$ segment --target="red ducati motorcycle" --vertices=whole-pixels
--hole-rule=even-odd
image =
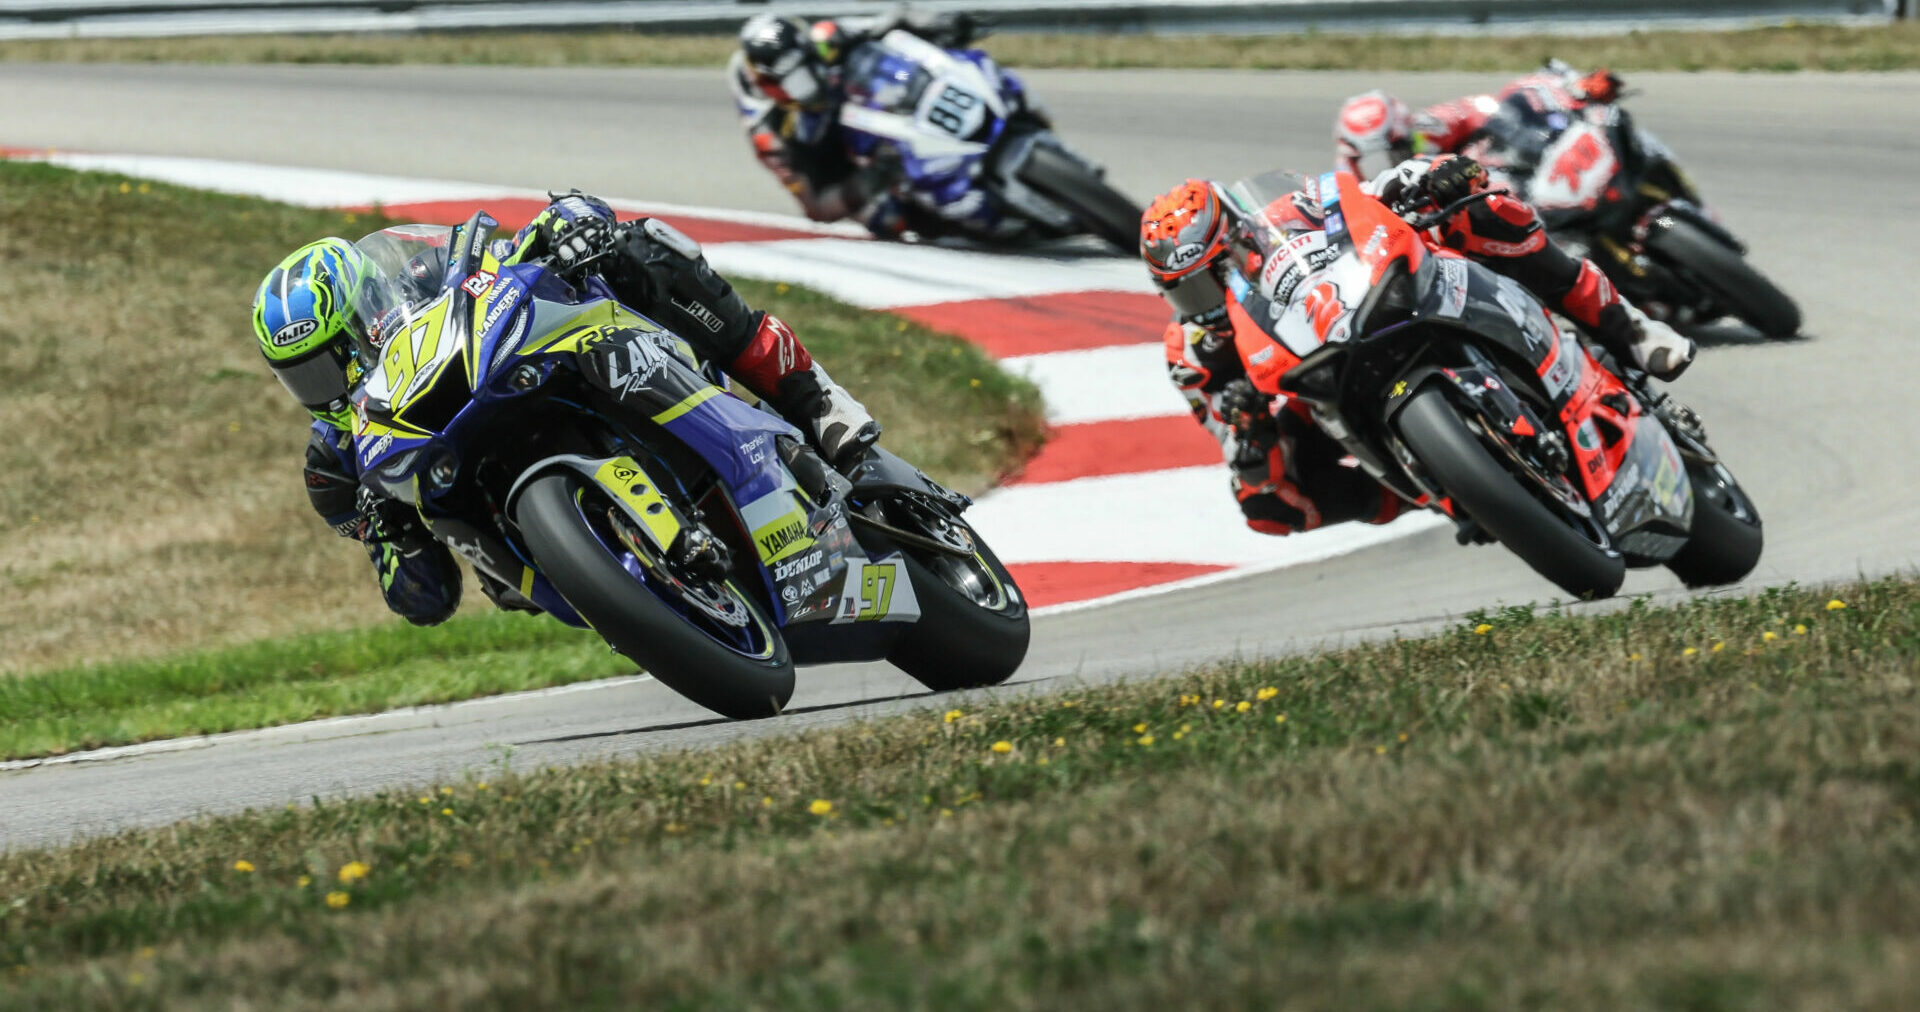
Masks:
[[[1691,587],[1735,582],[1756,566],[1763,542],[1759,511],[1709,443],[1699,417],[1629,367],[1610,367],[1519,284],[1463,257],[1430,247],[1421,234],[1485,193],[1411,221],[1360,189],[1357,178],[1342,171],[1309,179],[1281,172],[1235,183],[1225,190],[1239,237],[1259,270],[1230,274],[1229,286],[1256,327],[1235,327],[1255,387],[1305,401],[1317,423],[1377,480],[1410,501],[1438,503],[1456,523],[1459,541],[1499,542],[1570,595],[1600,599],[1618,591],[1627,567],[1666,566]],[[1321,206],[1325,229],[1289,228],[1266,210],[1297,190]]]

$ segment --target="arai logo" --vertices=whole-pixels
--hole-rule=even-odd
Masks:
[[[273,346],[277,348],[294,345],[312,335],[318,328],[318,321],[309,319],[292,322],[281,328],[272,335],[271,341]]]
[[[1166,266],[1168,270],[1181,270],[1193,264],[1199,259],[1205,248],[1203,244],[1197,243],[1190,243],[1178,246],[1168,259]]]

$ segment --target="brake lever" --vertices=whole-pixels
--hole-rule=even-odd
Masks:
[[[1445,207],[1421,216],[1408,224],[1417,231],[1424,231],[1442,223],[1463,209],[1475,203],[1487,200],[1498,195],[1505,195],[1510,192],[1504,187],[1485,190],[1471,194],[1452,203]]]

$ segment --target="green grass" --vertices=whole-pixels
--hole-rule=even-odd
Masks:
[[[1220,665],[1163,680],[995,702],[637,761],[483,774],[461,783],[184,824],[0,858],[0,969],[13,1008],[277,1007],[860,1008],[1904,1008],[1920,983],[1920,699],[1920,583],[1889,579],[1831,591],[1784,590],[1585,618],[1519,609],[1479,616],[1433,639],[1380,642],[1322,655]]]
[[[633,672],[633,663],[613,654],[597,637],[540,617],[484,612],[425,630],[394,623],[144,659],[56,669],[0,681],[0,759],[58,755],[85,748],[260,727],[517,691]]]
[[[0,677],[391,622],[362,549],[337,537],[314,516],[299,480],[307,418],[270,377],[249,329],[249,305],[261,277],[292,248],[327,234],[357,237],[385,223],[381,218],[302,208],[30,163],[0,162],[0,278],[7,279],[0,340],[0,475]],[[799,289],[742,282],[750,301],[787,319],[840,381],[865,400],[887,426],[885,444],[944,480],[975,491],[1030,455],[1044,433],[1038,394],[970,345]],[[161,734],[162,722],[128,712],[62,744],[72,748],[119,725]],[[413,689],[394,683],[394,698],[408,698],[458,684],[456,676],[436,670]],[[178,731],[226,725],[230,714],[193,718],[176,710]],[[571,660],[528,665],[564,680]],[[467,611],[484,615],[490,605],[469,587]],[[176,699],[156,689],[151,706],[172,709]],[[231,683],[241,676],[207,669],[208,676]]]
[[[1648,31],[1615,36],[1413,36],[1308,32],[1289,36],[1254,35],[1010,34],[989,37],[983,46],[1015,68],[1187,68],[1520,71],[1536,67],[1545,56],[1556,55],[1577,65],[1608,65],[1620,70],[1883,71],[1920,68],[1920,23],[1898,22],[1874,27],[1799,25],[1732,31]],[[0,43],[0,60],[106,62],[433,64],[569,66],[720,66],[736,44],[731,36],[646,35],[612,30],[586,32],[201,37],[180,39],[27,41]]]

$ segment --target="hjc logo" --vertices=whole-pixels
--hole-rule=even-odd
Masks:
[[[1303,301],[1303,310],[1310,321],[1317,336],[1324,342],[1333,326],[1346,311],[1339,297],[1337,286],[1331,282],[1322,282],[1311,290]]]

